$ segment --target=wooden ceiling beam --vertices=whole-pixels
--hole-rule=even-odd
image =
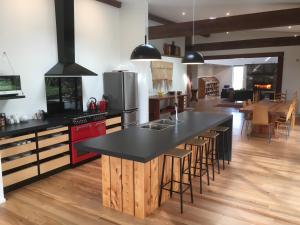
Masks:
[[[117,8],[121,8],[122,4],[120,1],[116,0],[96,0],[96,1],[104,3],[112,6]]]
[[[201,51],[212,51],[223,50],[240,49],[257,48],[268,47],[289,46],[293,46],[300,45],[300,37],[277,37],[275,38],[263,38],[259,39],[239,40],[235,41],[217,42],[208,43],[196,44],[192,46],[186,46],[187,51],[188,50]]]
[[[149,13],[148,15],[148,19],[153,21],[164,25],[169,24],[174,24],[177,22],[172,21],[156,15]]]
[[[217,18],[213,20],[208,19],[195,21],[195,34],[199,35],[203,35],[216,33],[220,33],[232,31],[237,31],[253,29],[258,29],[296,25],[300,25],[300,8],[291,8],[293,9],[288,9],[272,11],[249,14],[240,15]],[[155,26],[149,27],[149,39],[158,39],[174,37],[187,36],[192,36],[192,31],[193,21],[180,23]]]

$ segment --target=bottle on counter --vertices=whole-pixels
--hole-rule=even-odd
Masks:
[[[6,115],[4,113],[0,113],[0,127],[4,127],[6,124]]]

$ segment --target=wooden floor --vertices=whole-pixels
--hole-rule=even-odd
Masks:
[[[101,206],[101,166],[99,160],[71,170],[66,171],[8,194],[6,203],[0,206],[0,225],[9,224],[14,225],[23,224],[27,225],[32,224],[42,225],[59,224],[98,225],[121,224],[164,224],[191,225],[198,224],[209,225],[213,224],[220,225],[273,224],[271,225],[300,224],[300,125],[295,128],[287,142],[284,137],[274,140],[269,145],[266,139],[240,137],[240,131],[242,115],[235,109],[216,107],[217,99],[204,102],[200,102],[195,106],[197,110],[216,111],[226,111],[234,115],[234,133],[233,160],[229,166],[217,176],[208,188],[205,184],[203,194],[199,195],[199,186],[198,179],[194,180],[194,205],[189,203],[189,193],[185,193],[184,215],[180,214],[179,202],[177,196],[167,202],[151,216],[144,220],[140,220],[133,217],[124,215]]]

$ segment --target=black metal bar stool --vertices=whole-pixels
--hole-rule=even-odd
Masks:
[[[210,130],[214,131],[218,133],[222,136],[222,147],[221,147],[223,163],[223,171],[225,168],[225,154],[227,154],[229,153],[229,149],[228,142],[230,128],[228,127],[219,126],[212,129]],[[228,156],[228,164],[230,163],[229,154]]]
[[[180,194],[180,201],[181,213],[183,213],[183,193],[189,189],[190,189],[191,199],[192,204],[193,202],[192,182],[191,179],[191,155],[192,151],[188,150],[179,149],[175,148],[164,154],[162,173],[160,189],[159,200],[159,207],[161,204],[162,194],[162,190],[166,190],[170,192],[170,196],[172,199],[172,192]],[[165,183],[163,183],[164,177],[166,157],[172,157],[171,178],[171,180],[170,180]],[[179,182],[173,179],[174,169],[174,158],[178,158],[180,161],[180,180]],[[185,172],[184,165],[186,157],[187,157],[188,161],[188,182],[190,183],[184,183],[183,180],[183,176]],[[179,183],[179,191],[177,191],[173,190],[173,183]],[[168,185],[169,185],[170,183],[170,188],[164,187]],[[187,186],[183,190],[183,185]]]
[[[205,155],[206,158],[211,160],[212,169],[212,173],[213,181],[215,178],[215,164],[217,164],[218,168],[218,174],[220,174],[220,169],[219,160],[219,153],[217,149],[217,143],[219,134],[216,132],[212,132],[208,131],[199,135],[199,138],[202,139],[207,139],[209,143],[208,144],[209,148],[207,152],[207,155]]]
[[[191,151],[194,145],[196,148],[196,153],[195,157],[194,166],[192,166],[190,167],[194,169],[194,173],[193,175],[197,177],[200,177],[200,192],[202,195],[202,176],[206,174],[207,176],[207,183],[209,186],[209,171],[208,158],[207,156],[205,162],[203,162],[203,154],[207,155],[208,151],[208,145],[209,141],[208,140],[204,140],[197,138],[193,138],[195,139],[188,140],[185,144],[185,148],[186,150],[189,145],[190,147]],[[197,175],[197,169],[199,169],[200,170],[199,175]],[[203,168],[203,165],[205,165],[205,168]],[[198,166],[199,163],[199,168]]]

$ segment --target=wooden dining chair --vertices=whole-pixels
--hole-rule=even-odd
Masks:
[[[252,112],[244,112],[244,116],[241,130],[241,136],[243,133],[243,131],[246,124],[246,134],[248,134],[249,126],[251,124],[252,118]],[[252,103],[251,99],[248,99],[248,101],[244,101],[243,104],[243,108],[244,108],[252,104]]]
[[[269,117],[268,106],[261,104],[257,104],[253,109],[253,114],[252,125],[255,126],[264,126],[268,127],[268,137],[269,143],[271,142],[272,134],[272,130],[273,124],[270,122]]]
[[[287,115],[285,117],[281,117],[277,120],[275,122],[276,128],[276,132],[279,133],[279,128],[281,128],[285,129],[286,133],[286,138],[288,138],[289,137],[292,124],[292,119],[293,113],[295,110],[295,106],[294,101],[289,107],[289,109]]]
[[[286,92],[275,93],[274,96],[274,100],[281,101],[286,101],[287,99],[287,89]]]

